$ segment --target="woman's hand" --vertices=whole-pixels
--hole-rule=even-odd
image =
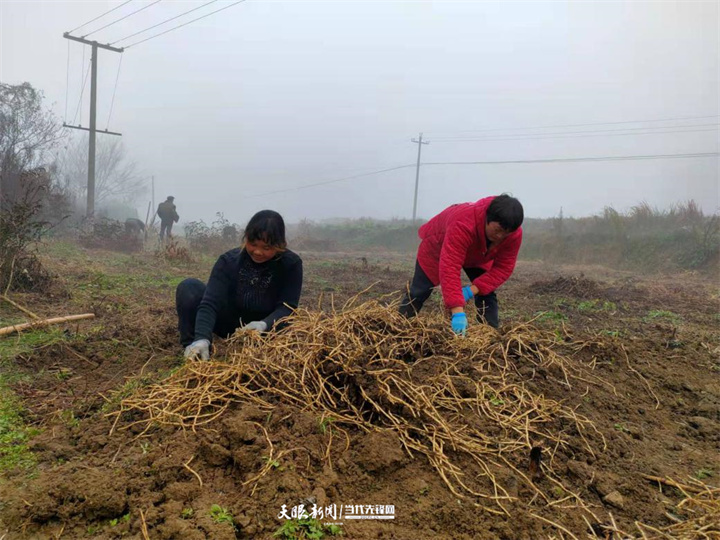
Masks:
[[[184,353],[184,357],[187,359],[194,359],[198,358],[202,360],[209,360],[210,356],[210,341],[206,339],[201,339],[195,341],[186,347]]]
[[[261,333],[267,331],[267,323],[263,321],[253,321],[239,328],[240,331],[256,331]]]
[[[465,335],[468,325],[467,317],[464,312],[460,311],[460,312],[453,313],[451,320],[451,327],[454,333],[463,336]]]

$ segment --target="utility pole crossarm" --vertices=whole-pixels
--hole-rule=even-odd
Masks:
[[[90,129],[88,128],[83,127],[79,125],[78,126],[74,126],[66,123],[63,123],[63,127],[72,129],[76,129],[86,131],[90,131]],[[110,135],[121,136],[123,135],[121,133],[113,132],[106,130],[97,129],[96,132],[98,133]]]
[[[69,32],[63,33],[63,37],[70,40],[76,41],[83,44],[96,46],[100,48],[120,53],[124,52],[124,48],[118,48],[105,44],[101,44],[96,41],[89,40],[79,37],[71,36]]]

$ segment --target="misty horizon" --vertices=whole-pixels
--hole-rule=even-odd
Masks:
[[[98,128],[120,132],[129,157],[146,178],[155,177],[155,206],[173,194],[182,222],[201,220],[210,223],[220,211],[229,221],[244,224],[257,209],[273,208],[291,222],[345,218],[408,219],[412,216],[417,145],[410,140],[424,133],[417,216],[425,220],[449,205],[507,192],[521,199],[528,217],[581,217],[599,214],[608,205],[623,213],[643,201],[661,210],[694,199],[708,215],[719,209],[717,156],[606,161],[542,162],[559,159],[708,154],[718,153],[718,7],[716,3],[468,3],[264,2],[251,0],[118,53],[100,50],[98,84]],[[0,6],[1,42],[0,81],[11,84],[27,82],[44,92],[58,119],[87,126],[89,91],[79,98],[90,49],[64,39],[61,35],[122,2],[1,2]],[[90,31],[145,5],[149,8],[87,38],[132,45],[121,38],[202,5],[198,2],[135,2],[77,32]],[[134,203],[142,220],[151,196],[149,191]],[[499,161],[536,161],[532,163],[457,164]],[[342,180],[387,168],[392,171]]]

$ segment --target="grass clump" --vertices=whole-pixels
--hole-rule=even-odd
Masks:
[[[671,322],[674,324],[678,324],[681,320],[681,316],[673,312],[665,310],[651,310],[643,319],[644,322],[648,322],[660,320],[663,320]]]
[[[39,431],[26,426],[22,417],[22,410],[18,401],[9,388],[0,381],[0,472],[11,469],[20,468],[28,470],[33,468],[36,462],[34,457],[28,448],[27,442]]]
[[[328,536],[338,536],[342,535],[342,529],[336,525],[323,525],[319,520],[307,517],[308,518],[297,518],[286,521],[273,535],[276,538],[291,540],[320,540]]]
[[[214,522],[219,524],[222,523],[228,523],[233,529],[237,530],[233,517],[228,510],[216,504],[213,504],[210,509],[209,515]]]

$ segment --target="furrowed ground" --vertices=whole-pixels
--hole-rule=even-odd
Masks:
[[[454,338],[446,327],[436,294],[418,319],[408,323],[382,307],[405,286],[414,265],[412,254],[302,253],[306,278],[297,330],[270,343],[250,339],[217,344],[217,362],[184,365],[177,340],[173,290],[184,277],[207,279],[215,257],[182,264],[163,261],[150,252],[126,255],[56,242],[45,247],[43,262],[57,277],[49,292],[13,294],[13,300],[43,318],[93,311],[95,319],[0,338],[0,538],[213,538],[321,538],[339,531],[310,521],[278,519],[282,506],[394,505],[394,521],[337,519],[344,538],[719,538],[720,446],[720,291],[717,280],[700,274],[646,275],[604,269],[521,262],[511,280],[499,290],[502,323],[501,334],[476,326],[465,340]],[[27,321],[29,316],[2,302],[0,316],[4,326]],[[535,474],[530,465],[532,448],[542,448],[541,472]],[[349,299],[367,289],[346,311],[340,309]]]

